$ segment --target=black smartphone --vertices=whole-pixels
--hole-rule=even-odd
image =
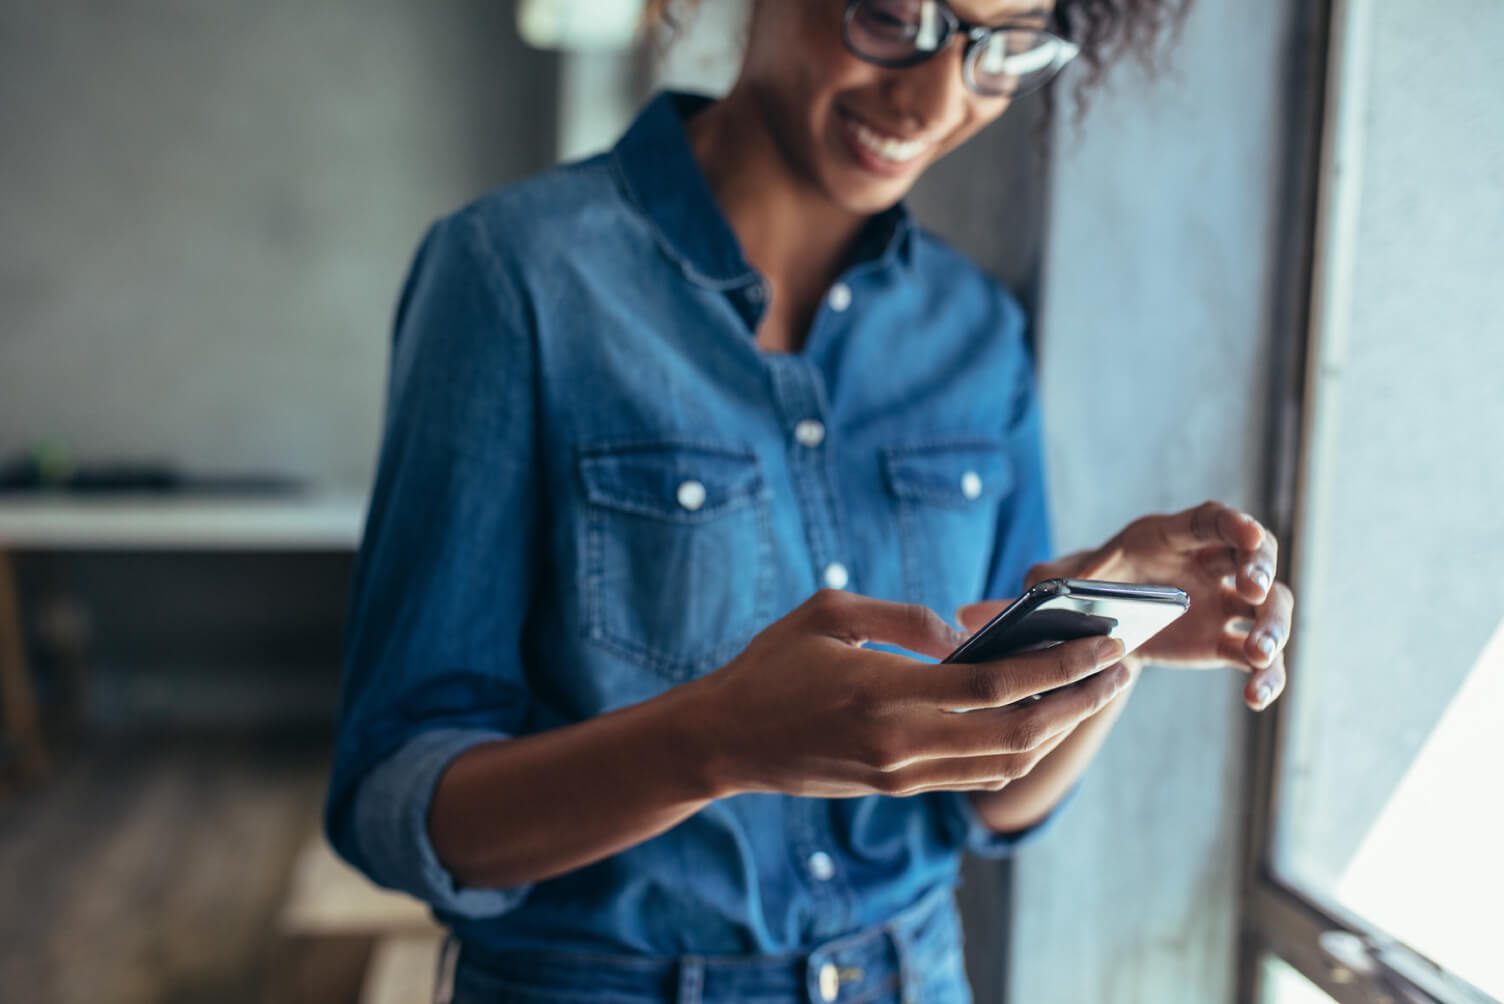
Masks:
[[[1120,638],[1129,654],[1183,614],[1189,607],[1189,595],[1178,587],[1063,578],[1041,581],[962,643],[942,663],[974,663],[988,661],[1085,637],[1108,636]]]

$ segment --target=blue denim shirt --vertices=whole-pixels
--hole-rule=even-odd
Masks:
[[[1022,836],[990,832],[960,793],[827,800],[752,793],[717,801],[664,834],[570,874],[517,888],[465,888],[438,862],[424,825],[434,786],[447,763],[474,744],[563,726],[650,697],[730,661],[752,636],[826,585],[930,606],[951,620],[962,602],[1018,594],[1027,567],[1051,555],[1035,393],[1021,310],[1007,290],[911,221],[902,204],[870,220],[853,260],[823,301],[801,352],[765,353],[753,341],[768,287],[744,257],[692,156],[682,123],[705,99],[668,93],[653,99],[613,151],[498,190],[433,225],[419,248],[397,310],[383,441],[349,609],[340,723],[325,825],[335,848],[374,880],[424,898],[466,943],[490,949],[573,947],[658,955],[786,952],[878,922],[956,878],[960,851],[1006,855]],[[495,807],[524,818],[528,805]]]

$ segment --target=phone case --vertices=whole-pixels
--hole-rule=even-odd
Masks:
[[[1172,586],[1073,579],[1051,579],[1039,583],[990,621],[942,661],[946,663],[971,663],[989,661],[1026,651],[1084,637],[1107,635],[1122,639],[1126,652],[1132,652],[1187,611],[1190,597],[1182,590]]]

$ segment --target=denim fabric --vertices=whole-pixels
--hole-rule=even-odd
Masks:
[[[950,618],[961,602],[1017,594],[1028,566],[1051,555],[1036,400],[1022,312],[1007,291],[911,221],[902,205],[873,218],[797,354],[764,353],[753,340],[768,288],[744,258],[688,147],[682,123],[705,99],[667,93],[652,100],[614,150],[494,192],[434,224],[420,246],[398,303],[381,451],[348,613],[340,723],[325,824],[335,848],[374,880],[426,899],[477,958],[519,951],[611,952],[653,958],[791,954],[882,922],[956,878],[959,851],[1002,856],[1029,834],[992,834],[959,793],[827,800],[752,794],[720,800],[662,835],[565,876],[513,889],[463,889],[441,865],[426,837],[426,812],[442,769],[468,747],[569,724],[647,698],[726,663],[760,630],[828,583],[876,597],[925,603]],[[497,805],[498,815],[525,817],[528,805]]]
[[[808,951],[757,956],[686,956],[676,959],[657,959],[590,951],[546,951],[488,953],[475,947],[460,956],[451,997],[452,1004],[649,1004],[666,1000],[678,1004],[770,1004],[793,1001],[819,1004],[833,985],[842,1004],[971,1004],[972,996],[965,977],[961,929],[953,896],[949,887],[937,888],[881,924],[812,946]]]

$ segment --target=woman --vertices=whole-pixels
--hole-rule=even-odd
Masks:
[[[1072,27],[1092,61],[1112,36],[1134,37],[1160,13],[1152,2],[925,2],[909,0],[758,0],[737,85],[724,100],[658,95],[611,152],[495,192],[434,225],[421,245],[398,309],[385,435],[350,611],[342,717],[326,820],[334,846],[376,880],[425,898],[459,938],[455,1001],[968,1001],[952,890],[960,851],[1005,855],[1056,809],[1105,737],[1144,661],[1248,670],[1247,703],[1262,709],[1282,690],[1292,596],[1275,577],[1276,541],[1253,519],[1219,503],[1137,519],[1101,547],[1051,561],[1036,401],[1018,304],[1003,288],[911,222],[900,200],[921,173],[1073,56]],[[933,666],[962,637],[940,614],[979,626],[1024,585],[1055,574],[1178,584],[1193,595],[1190,613],[1132,657],[1088,639],[970,669]]]

